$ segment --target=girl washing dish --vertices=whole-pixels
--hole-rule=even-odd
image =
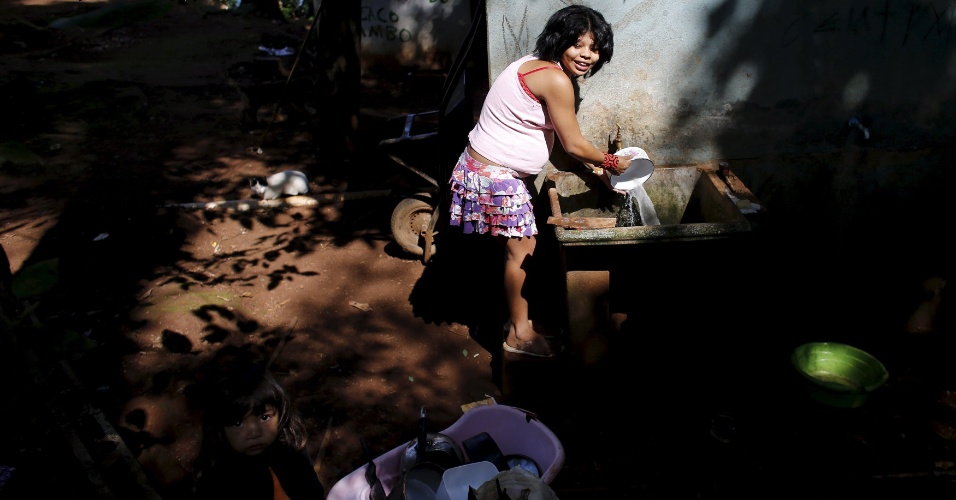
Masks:
[[[631,157],[621,157],[601,151],[582,135],[576,113],[576,79],[593,76],[613,57],[613,30],[599,11],[580,5],[572,5],[554,12],[538,36],[533,53],[513,62],[495,79],[484,101],[478,121],[468,135],[469,143],[461,155],[451,175],[450,226],[461,226],[463,234],[489,234],[499,242],[505,253],[504,286],[511,321],[502,347],[506,352],[541,357],[552,357],[559,349],[547,339],[552,338],[539,323],[532,324],[529,314],[529,303],[524,293],[527,268],[535,250],[537,229],[531,201],[532,184],[549,160],[556,134],[566,152],[608,183],[609,173],[623,173],[631,163]]]

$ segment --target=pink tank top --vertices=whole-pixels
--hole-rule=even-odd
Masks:
[[[540,172],[549,159],[554,141],[554,129],[545,106],[529,91],[523,77],[541,69],[554,69],[561,70],[559,66],[542,67],[524,74],[517,73],[522,63],[535,59],[533,55],[527,55],[510,64],[496,79],[487,94],[477,123],[468,136],[471,147],[483,156],[497,164],[511,168],[523,176],[534,175]]]

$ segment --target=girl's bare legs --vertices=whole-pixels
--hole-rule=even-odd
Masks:
[[[529,258],[533,256],[536,243],[535,236],[517,238],[505,238],[504,246],[506,251],[504,278],[504,284],[507,302],[509,309],[511,324],[506,342],[511,346],[521,348],[530,344],[536,346],[535,351],[543,354],[547,352],[547,344],[545,338],[534,331],[530,322],[528,301],[523,294],[523,290],[527,275],[525,267]]]

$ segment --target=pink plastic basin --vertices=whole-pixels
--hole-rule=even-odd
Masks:
[[[497,444],[503,455],[521,454],[531,458],[543,469],[541,480],[547,484],[554,480],[564,464],[564,448],[557,436],[531,413],[515,407],[497,404],[472,408],[461,416],[456,422],[441,432],[459,443],[486,431]],[[350,473],[335,483],[328,493],[327,500],[369,500],[371,488],[365,478],[367,464]],[[374,459],[377,475],[388,495],[400,479],[400,461],[407,442],[400,445]]]

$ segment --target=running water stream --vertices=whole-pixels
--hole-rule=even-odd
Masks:
[[[625,227],[641,225],[645,226],[660,225],[660,221],[657,215],[656,210],[642,183],[627,191],[624,205],[619,213],[617,227]],[[634,214],[634,206],[637,205],[638,213]]]

